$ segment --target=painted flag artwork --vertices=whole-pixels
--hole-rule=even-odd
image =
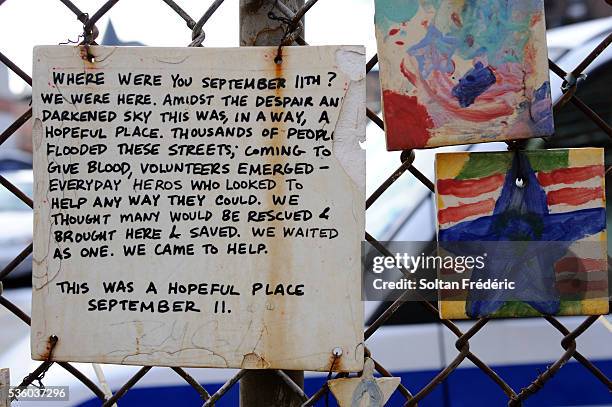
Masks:
[[[375,0],[376,13],[375,18],[383,109],[388,150],[400,150],[546,136],[554,134],[550,89],[543,0]]]
[[[463,291],[440,291],[440,313],[442,318],[457,319],[488,317],[512,317],[544,315],[592,315],[607,314],[609,301],[606,243],[606,225],[603,148],[540,150],[514,152],[444,153],[436,155],[436,187],[438,238],[440,246],[462,242],[487,242],[489,251],[496,245],[516,244],[516,252],[509,257],[490,252],[486,267],[479,269],[474,266],[468,276],[470,281],[506,280],[515,282],[516,286],[513,291],[489,290],[476,292],[462,286]],[[439,269],[439,278],[443,275],[447,271]]]

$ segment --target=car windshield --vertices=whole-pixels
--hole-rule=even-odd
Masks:
[[[31,208],[22,201],[10,191],[4,187],[0,187],[0,212],[17,211],[31,211]],[[12,183],[27,195],[31,197],[32,195],[32,183]]]

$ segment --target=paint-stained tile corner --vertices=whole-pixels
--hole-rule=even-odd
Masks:
[[[379,60],[383,110],[389,151],[547,136],[554,133],[546,44],[543,0],[476,1],[464,0],[375,0],[376,12],[375,21]]]

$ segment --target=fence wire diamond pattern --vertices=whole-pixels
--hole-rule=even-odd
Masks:
[[[490,319],[484,318],[479,320],[466,332],[461,331],[457,325],[447,319],[438,321],[457,337],[455,346],[459,353],[451,363],[443,369],[423,388],[411,390],[401,384],[396,391],[404,397],[406,406],[415,406],[438,386],[466,359],[481,370],[507,395],[509,406],[517,406],[544,387],[548,381],[572,358],[581,364],[612,393],[612,381],[590,361],[578,351],[576,339],[597,321],[598,316],[589,316],[572,332],[554,317],[542,317],[562,335],[559,344],[559,359],[533,379],[529,385],[521,389],[514,389],[490,367],[477,356],[470,347],[470,339],[484,329]],[[611,138],[612,127],[577,96],[576,91],[584,71],[612,42],[611,33],[570,72],[566,72],[550,60],[550,70],[564,80],[563,95],[554,106],[555,115],[563,114],[563,107],[570,102]],[[51,366],[56,363],[75,377],[99,399],[103,407],[112,406],[144,377],[153,368],[148,366],[142,367],[117,391],[111,396],[107,396],[101,388],[70,363],[47,361],[42,363],[21,381],[20,386],[27,386],[41,381]],[[397,180],[408,172],[430,190],[434,192],[434,183],[413,165],[415,151],[404,151],[401,155],[401,164],[367,199],[366,208],[371,207]],[[69,0],[58,0],[83,24],[82,45],[94,45],[99,32],[95,24],[117,4],[120,0],[108,0],[92,14],[83,12]],[[161,0],[184,21],[191,33],[190,47],[201,47],[206,36],[204,26],[225,0],[215,0],[197,21],[173,0]],[[293,42],[299,45],[308,45],[300,35],[291,34],[299,28],[302,18],[319,0],[309,0],[295,13],[277,0],[274,11],[285,18],[275,18],[286,25],[286,44]],[[172,370],[190,385],[203,401],[203,406],[213,406],[244,376],[249,374],[249,370],[241,370],[212,395],[182,368],[163,368]],[[2,281],[23,261],[32,253],[33,246],[31,242],[22,252],[0,271],[0,304],[26,324],[30,325],[30,317],[2,294]],[[326,396],[329,390],[326,384],[309,397],[284,371],[277,370],[278,378],[286,383],[302,402],[302,406],[311,406]],[[401,296],[387,308],[365,331],[365,340],[376,334],[377,330],[389,320],[404,302]],[[32,118],[31,107],[0,133],[0,146]],[[32,83],[31,77],[2,53],[0,43],[0,61],[31,87]],[[32,208],[33,200],[0,174],[0,184]],[[393,256],[382,244],[366,232],[364,239],[383,255]],[[376,371],[384,377],[392,377],[392,373],[376,361],[376,355],[371,355],[366,349],[366,355],[374,359]],[[367,109],[367,117],[380,128],[384,130],[384,122],[374,111]],[[438,318],[438,308],[426,301],[420,301],[420,305]],[[376,55],[366,63],[365,71],[370,72],[377,64],[378,60]],[[52,355],[52,347],[59,339],[51,336],[49,359]],[[347,377],[344,372],[334,377]]]

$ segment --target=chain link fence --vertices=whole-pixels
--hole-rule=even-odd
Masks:
[[[470,339],[484,329],[491,319],[483,318],[475,322],[471,328],[464,332],[454,323],[448,320],[438,321],[456,337],[455,345],[458,355],[423,388],[409,388],[401,383],[397,390],[405,400],[405,405],[414,406],[444,382],[463,361],[469,360],[506,394],[509,406],[517,406],[543,388],[552,377],[572,358],[581,364],[612,393],[612,381],[587,358],[580,353],[576,340],[596,322],[597,316],[588,317],[575,329],[571,331],[556,318],[547,316],[543,318],[563,336],[559,343],[561,356],[522,389],[513,388],[489,366],[478,357],[478,350],[470,348]],[[610,34],[571,71],[567,72],[549,60],[550,71],[563,79],[563,95],[554,106],[555,115],[562,115],[564,106],[571,103],[607,135],[612,138],[612,127],[576,95],[576,91],[583,78],[583,72],[612,42],[612,34]],[[98,398],[104,407],[112,406],[142,379],[153,367],[144,366],[111,396],[70,363],[48,361],[42,363],[21,381],[20,386],[28,386],[41,380],[55,362],[75,377]],[[308,45],[302,36],[293,33],[301,27],[302,18],[319,0],[309,0],[296,13],[278,0],[270,15],[285,32],[285,44]],[[365,208],[369,208],[401,177],[411,175],[433,192],[435,184],[414,166],[415,151],[404,151],[401,155],[401,164],[367,199]],[[96,23],[104,16],[110,13],[119,0],[109,0],[93,13],[85,13],[69,0],[57,0],[83,24],[82,46],[94,45],[99,32]],[[174,0],[159,0],[169,7],[167,12],[173,12],[184,21],[191,34],[191,47],[201,46],[205,38],[205,25],[225,0],[215,0],[198,20],[194,19]],[[241,370],[212,395],[182,368],[169,368],[186,381],[201,398],[204,406],[214,405],[244,376],[249,374],[249,370]],[[31,254],[33,247],[31,243],[0,272],[0,304],[26,324],[30,325],[30,317],[18,307],[2,295],[2,281],[23,261]],[[327,396],[330,390],[324,385],[312,395],[308,395],[285,372],[277,370],[278,380],[284,382],[302,402],[302,406],[313,405]],[[365,339],[372,337],[398,310],[404,303],[404,298],[400,297],[387,308],[364,332]],[[0,146],[32,118],[32,111],[30,107],[0,134]],[[0,41],[0,61],[30,86],[32,82],[31,77],[2,53]],[[33,200],[0,174],[0,184],[32,208]],[[393,256],[380,242],[366,232],[365,239],[377,250],[384,255]],[[366,355],[373,359],[378,373],[386,378],[394,375],[376,360],[376,356],[366,350]],[[377,126],[384,130],[384,122],[374,111],[367,109],[367,116]],[[438,309],[426,300],[418,305],[438,318]],[[377,65],[378,59],[374,55],[364,68],[368,73]],[[347,377],[347,373],[339,373],[334,378]],[[57,342],[57,337],[49,339],[51,345]]]

